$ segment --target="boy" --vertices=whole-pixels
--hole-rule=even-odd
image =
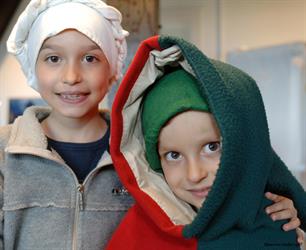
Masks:
[[[132,198],[126,195],[119,195],[117,190],[121,190],[122,186],[115,172],[108,152],[109,134],[109,118],[107,112],[100,112],[98,107],[113,82],[119,78],[122,64],[126,54],[125,38],[128,33],[121,28],[121,15],[119,11],[99,0],[50,0],[42,1],[32,0],[19,18],[7,42],[8,50],[17,57],[27,78],[28,84],[40,93],[43,99],[49,104],[50,108],[31,107],[11,125],[0,128],[0,168],[1,178],[0,249],[86,249],[95,250],[102,249],[125,213],[132,203]]]
[[[260,93],[254,81],[248,75],[229,65],[209,59],[192,45],[180,39],[162,36],[149,38],[140,47],[118,91],[112,110],[111,153],[115,167],[123,183],[137,202],[123,220],[107,248],[110,249],[150,249],[299,249],[295,232],[285,232],[282,228],[284,221],[273,222],[264,210],[271,203],[263,196],[267,190],[292,197],[304,230],[306,225],[306,195],[303,189],[273,151],[270,144],[265,112]]]

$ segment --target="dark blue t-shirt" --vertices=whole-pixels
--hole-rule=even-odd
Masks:
[[[48,148],[53,148],[63,159],[69,167],[73,170],[77,177],[80,183],[82,183],[91,170],[95,168],[98,162],[105,151],[109,149],[110,126],[109,125],[107,131],[102,138],[96,141],[87,143],[75,143],[56,141],[48,138]]]

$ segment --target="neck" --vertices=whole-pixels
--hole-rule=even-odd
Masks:
[[[90,117],[78,118],[67,118],[59,117],[55,114],[51,112],[51,113],[41,124],[46,136],[54,140],[66,142],[78,143],[82,143],[91,142],[101,139],[107,131],[107,125],[106,121],[102,118],[100,114],[98,113]]]

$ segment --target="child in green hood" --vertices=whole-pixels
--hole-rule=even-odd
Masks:
[[[267,214],[265,209],[272,203],[267,198],[275,199],[267,191],[289,196],[295,202],[304,230],[306,197],[305,192],[274,152],[270,144],[264,108],[260,94],[254,80],[233,66],[209,59],[192,45],[180,39],[160,36],[147,39],[139,49],[133,62],[119,89],[113,106],[112,117],[114,126],[111,136],[111,152],[115,167],[123,183],[136,201],[114,235],[107,249],[115,249],[124,245],[124,249],[211,249],[299,249],[294,231],[285,232],[284,221],[274,222]],[[282,220],[291,217],[281,213]]]
[[[153,88],[149,90],[143,99],[142,120],[142,128],[146,150],[145,154],[151,168],[155,171],[162,173],[170,188],[177,197],[191,205],[197,211],[202,207],[212,187],[216,177],[220,162],[222,150],[222,138],[216,121],[210,111],[207,103],[199,91],[197,80],[190,74],[182,69],[177,69],[172,72],[164,74],[162,78],[156,81]],[[302,244],[302,237],[300,234],[298,241]],[[266,193],[267,197],[271,197],[271,193]],[[154,119],[151,118],[154,113]]]

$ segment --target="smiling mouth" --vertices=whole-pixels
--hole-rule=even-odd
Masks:
[[[67,94],[61,94],[61,97],[64,99],[71,100],[75,100],[79,99],[84,95],[76,94],[71,95]]]
[[[89,94],[90,93],[83,93],[79,92],[81,93],[60,93],[56,94],[65,102],[72,103],[77,103],[81,102],[85,100]]]

